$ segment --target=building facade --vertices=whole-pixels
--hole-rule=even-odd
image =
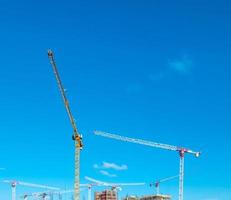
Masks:
[[[122,199],[124,200],[139,200],[139,197],[134,195],[128,195],[124,198]]]
[[[105,190],[101,192],[95,192],[95,196],[94,194],[95,198],[93,199],[98,200],[117,200],[117,192],[113,190]]]
[[[171,200],[171,196],[167,195],[150,195],[148,196],[144,196],[139,199],[141,200]]]

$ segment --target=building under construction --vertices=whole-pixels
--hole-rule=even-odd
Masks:
[[[98,200],[117,200],[117,192],[114,190],[105,190],[101,192],[95,192],[95,196],[94,194],[95,198],[93,199]]]
[[[139,197],[134,195],[128,195],[124,198],[122,199],[124,200],[139,200]]]
[[[139,199],[141,200],[171,200],[171,196],[167,195],[163,195],[159,194],[158,195],[154,195],[144,196]]]
[[[141,197],[135,196],[128,196],[128,195],[124,198],[122,199],[125,200],[170,200],[171,198],[171,196],[167,195],[162,195],[158,194],[160,195],[150,195]]]

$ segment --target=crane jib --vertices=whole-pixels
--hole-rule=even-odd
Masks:
[[[77,127],[75,123],[74,118],[71,112],[69,105],[69,103],[66,96],[65,91],[62,84],[58,71],[56,65],[54,58],[54,56],[51,50],[48,51],[48,56],[50,60],[55,76],[58,84],[59,90],[60,88],[61,95],[63,99],[66,110],[72,126],[74,132],[74,136],[71,138],[78,141],[80,147],[83,147],[81,139],[83,139],[82,138],[78,132]]]
[[[74,200],[79,200],[80,198],[79,191],[79,181],[80,157],[80,148],[81,150],[83,145],[82,142],[82,138],[80,134],[78,132],[76,124],[71,112],[67,98],[65,94],[65,91],[62,85],[61,79],[60,79],[59,75],[55,62],[53,54],[51,50],[48,51],[48,56],[50,60],[58,85],[59,89],[61,93],[62,98],[64,102],[65,107],[68,114],[69,119],[71,123],[74,133],[72,137],[75,141],[75,171],[74,190]]]

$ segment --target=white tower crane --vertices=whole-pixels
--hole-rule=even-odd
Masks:
[[[118,196],[118,190],[122,191],[120,190],[122,190],[121,186],[138,186],[145,185],[145,183],[112,183],[100,181],[87,176],[85,176],[85,179],[94,183],[98,185],[96,186],[101,186],[112,187],[110,188],[114,191],[116,191],[116,195]],[[90,200],[92,199],[87,199]]]
[[[44,185],[29,183],[20,181],[10,180],[5,180],[2,182],[10,184],[12,189],[12,200],[16,200],[16,186],[19,185],[28,187],[39,188],[53,190],[58,190],[60,189],[56,187],[52,187]],[[27,197],[26,195],[24,199],[27,199]]]
[[[153,185],[156,189],[156,193],[157,195],[160,194],[160,183],[162,183],[168,181],[169,181],[178,177],[180,176],[178,175],[174,175],[176,176],[173,176],[165,178],[158,180],[153,183],[150,183],[151,188]]]
[[[25,194],[21,196],[22,199],[27,200],[28,197],[38,198],[42,198],[44,200],[47,198],[45,197],[50,197],[51,200],[55,194],[56,195],[57,195],[59,199],[60,200],[62,200],[62,195],[65,194],[74,193],[74,190],[72,189],[69,189],[65,190],[58,190],[38,192],[34,192],[29,194]],[[84,187],[86,185],[84,184],[80,184],[80,187]],[[80,188],[80,192],[81,191],[84,189]]]
[[[113,183],[105,182],[94,179],[87,176],[85,176],[85,179],[94,183],[98,184],[98,186],[102,186],[111,187],[113,191],[114,190],[118,190],[117,189],[121,190],[121,186],[138,186],[145,185],[145,183]]]
[[[60,200],[62,200],[62,194],[74,193],[74,192],[73,188],[72,190],[68,190],[52,191],[36,192],[29,194],[25,194],[20,197],[23,198],[25,200],[27,200],[28,197],[38,198],[42,198],[44,200],[48,197],[50,197],[50,199],[54,199],[53,198],[54,195],[58,195],[59,199]]]
[[[97,183],[87,183],[85,184],[80,184],[80,187],[86,187],[88,190],[88,200],[91,200],[92,191],[92,187],[95,186],[103,186]]]
[[[56,194],[58,194],[59,198],[59,200],[62,200],[62,195],[65,194],[73,193],[73,195],[75,191],[73,190],[64,190],[58,193],[57,191]],[[79,185],[80,187],[79,192],[80,190],[80,192],[85,190],[85,189],[81,187],[84,187],[85,184],[81,184]],[[72,194],[72,199],[74,199],[74,197]]]
[[[178,152],[180,157],[179,178],[179,200],[183,200],[183,194],[184,188],[183,190],[184,180],[184,157],[185,153],[187,153],[195,155],[197,157],[199,157],[201,153],[183,147],[179,147],[171,145],[153,142],[140,139],[136,139],[122,136],[114,134],[104,132],[100,131],[94,131],[94,134],[97,135],[105,137],[123,141],[128,142],[135,143],[152,147],[157,148],[159,148]]]

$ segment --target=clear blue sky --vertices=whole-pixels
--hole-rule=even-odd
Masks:
[[[207,1],[203,0],[149,1],[53,1],[25,1],[1,0],[0,5],[1,44],[0,49],[0,125],[0,167],[6,170],[0,170],[1,179],[17,179],[28,182],[41,183],[63,187],[71,187],[73,180],[73,143],[71,139],[72,131],[47,55],[47,49],[52,48],[55,53],[57,63],[63,83],[67,89],[69,101],[79,129],[84,137],[84,149],[81,155],[81,182],[86,182],[83,177],[87,175],[104,181],[119,182],[147,182],[160,178],[178,174],[178,157],[176,153],[121,142],[95,136],[91,132],[96,129],[133,137],[141,138],[159,142],[185,146],[204,152],[198,160],[188,154],[185,165],[185,200],[229,200],[231,195],[231,164],[230,159],[231,81],[230,77],[231,71],[230,49],[231,43],[231,2],[218,0]],[[174,180],[161,186],[162,193],[170,193],[177,199],[178,181]],[[124,188],[121,194],[149,194],[153,191],[147,186],[138,188]],[[92,167],[96,164],[101,167],[103,161],[120,165],[127,165],[127,170],[99,169]],[[0,199],[10,200],[10,189],[8,185],[0,184]],[[100,173],[100,170],[106,171],[115,177],[108,177]],[[19,195],[27,189],[18,187]]]

